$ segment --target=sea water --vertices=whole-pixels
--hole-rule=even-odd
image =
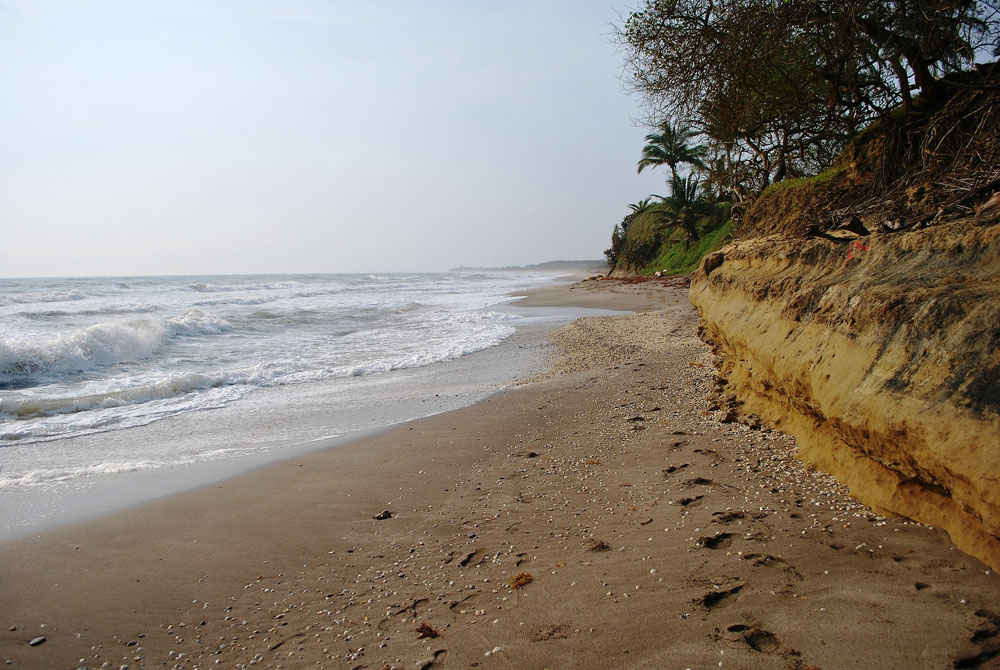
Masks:
[[[511,380],[517,370],[506,361],[462,370],[460,358],[495,347],[510,337],[531,318],[503,307],[514,291],[553,281],[547,274],[482,272],[433,274],[155,277],[51,279],[0,279],[0,507],[4,508],[0,539],[18,528],[30,528],[43,517],[56,521],[75,505],[71,491],[89,488],[115,489],[114,475],[202,464],[199,472],[227,473],[226,460],[277,451],[457,407]]]

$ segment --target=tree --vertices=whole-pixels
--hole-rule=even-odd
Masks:
[[[625,229],[634,218],[640,214],[646,211],[653,206],[652,197],[649,197],[642,199],[637,203],[632,203],[627,206],[632,210],[625,218],[622,224]]]
[[[609,274],[615,270],[621,258],[622,253],[627,237],[628,228],[637,216],[651,209],[654,205],[651,198],[645,198],[636,203],[629,204],[628,206],[631,211],[625,215],[621,223],[617,224],[613,230],[611,240],[613,245],[604,251],[609,268],[610,266]]]
[[[909,105],[911,88],[915,88],[929,98],[938,94],[938,82],[934,72],[954,71],[973,61],[977,49],[990,47],[997,56],[997,21],[998,3],[989,1],[959,0],[850,0],[849,2],[828,4],[810,18],[814,20],[829,20],[842,41],[850,47],[871,52],[896,78],[899,92],[905,104]],[[808,8],[809,3],[797,0]]]
[[[620,259],[620,255],[624,241],[624,234],[621,228],[620,223],[613,228],[611,239],[613,245],[604,251],[609,270],[608,275],[612,274],[616,269]]]
[[[661,197],[664,207],[656,211],[659,222],[669,227],[679,227],[685,231],[685,244],[688,246],[698,240],[700,236],[697,226],[697,219],[712,212],[714,207],[703,198],[700,193],[701,183],[697,176],[693,175],[686,177],[675,175],[672,180],[671,187],[671,196],[665,198]]]
[[[642,157],[637,164],[637,172],[641,173],[647,167],[654,167],[666,164],[670,168],[674,181],[678,176],[677,165],[684,163],[700,166],[705,153],[704,148],[699,146],[690,146],[687,142],[697,135],[686,126],[675,126],[668,121],[661,124],[658,131],[647,135],[645,139],[647,143],[642,150]]]
[[[960,68],[982,49],[997,51],[1000,0],[647,0],[618,27],[618,40],[626,55],[626,79],[645,100],[650,119],[660,123],[689,124],[723,147],[734,163],[752,165],[755,176],[753,190],[758,191],[788,175],[813,173],[829,165],[850,136],[897,105],[913,105],[913,91],[932,99],[939,91],[935,75]]]

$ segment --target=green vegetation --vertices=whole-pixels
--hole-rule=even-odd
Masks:
[[[1000,46],[1000,2],[994,0],[816,0],[645,0],[617,27],[617,40],[625,55],[625,79],[644,100],[652,127],[690,128],[728,158],[736,169],[730,182],[742,185],[749,197],[761,193],[771,182],[814,174],[829,167],[854,135],[898,106],[907,112],[916,106],[918,94],[927,101],[939,100],[947,92],[937,77],[967,69],[977,55],[997,54]]]
[[[812,177],[803,177],[791,179],[786,179],[769,185],[761,195],[765,196],[797,188],[822,185],[832,180],[845,172],[845,167],[841,165],[835,165]]]
[[[641,173],[644,168],[668,165],[671,171],[672,180],[676,181],[680,177],[677,169],[678,165],[685,164],[696,166],[702,166],[701,160],[705,155],[705,148],[698,146],[691,146],[688,142],[697,135],[687,127],[674,125],[665,121],[657,131],[647,135],[645,139],[647,143],[642,149],[642,157],[637,165],[637,172]]]
[[[650,129],[636,169],[668,166],[670,196],[651,196],[634,205],[612,232],[612,247],[605,251],[613,272],[689,272],[701,257],[736,235],[807,231],[820,221],[832,227],[847,215],[830,197],[858,179],[854,166],[860,163],[879,165],[874,178],[882,188],[899,175],[899,165],[921,161],[940,146],[914,146],[913,117],[936,113],[958,88],[989,90],[990,77],[963,78],[976,56],[1000,54],[1000,0],[779,0],[641,0],[616,29],[618,43],[625,55],[625,79],[645,104]],[[929,200],[913,187],[906,193],[909,200]],[[880,142],[867,143],[866,137],[883,137]],[[942,125],[940,137],[951,138]],[[821,213],[814,204],[827,203]]]
[[[666,166],[670,168],[670,196],[651,196],[629,206],[630,211],[612,231],[612,246],[604,252],[612,270],[646,273],[665,271],[671,274],[684,273],[696,266],[701,256],[722,244],[731,228],[730,211],[733,203],[723,197],[724,187],[718,178],[719,166],[726,162],[718,154],[706,163],[709,153],[705,146],[688,144],[695,135],[689,128],[666,122],[654,133],[648,135],[637,168],[640,173],[646,167]],[[683,176],[677,167],[690,165],[693,171]]]
[[[721,226],[705,234],[695,245],[685,246],[682,240],[671,240],[660,246],[656,257],[640,270],[640,274],[653,274],[660,271],[666,275],[683,275],[688,274],[697,268],[702,257],[732,241],[732,221],[728,218]]]
[[[653,274],[661,271],[670,274],[686,274],[694,269],[703,255],[717,249],[731,240],[732,224],[730,214],[731,203],[717,203],[704,209],[704,213],[684,219],[678,217],[676,206],[667,199],[662,202],[653,204],[630,219],[625,227],[626,233],[622,234],[621,223],[615,230],[612,239],[617,255],[617,271],[641,274]],[[690,230],[697,231],[693,237]]]

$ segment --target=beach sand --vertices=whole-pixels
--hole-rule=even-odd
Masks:
[[[1000,667],[1000,580],[981,563],[957,551],[942,532],[904,520],[881,518],[856,501],[837,482],[794,461],[794,442],[783,434],[722,422],[707,398],[715,375],[682,281],[593,281],[534,292],[523,305],[573,305],[637,311],[636,315],[585,319],[554,332],[552,372],[467,408],[410,422],[343,446],[269,466],[236,479],[106,517],[0,545],[0,658],[15,668],[244,668],[491,668],[767,668]]]

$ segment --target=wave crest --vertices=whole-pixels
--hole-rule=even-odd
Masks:
[[[223,319],[205,314],[200,310],[191,310],[181,316],[165,319],[143,319],[122,323],[98,324],[72,332],[41,339],[25,336],[0,339],[0,384],[46,374],[77,372],[120,363],[151,358],[174,336],[191,336],[217,334],[229,329],[231,325]]]
[[[78,290],[71,290],[52,293],[38,294],[30,294],[7,296],[0,296],[0,306],[5,306],[19,304],[46,303],[85,300],[88,296]]]
[[[237,284],[221,284],[197,283],[189,285],[187,289],[200,293],[232,292],[245,291],[276,290],[297,288],[304,285],[300,282],[290,280],[286,281],[259,283]]]

